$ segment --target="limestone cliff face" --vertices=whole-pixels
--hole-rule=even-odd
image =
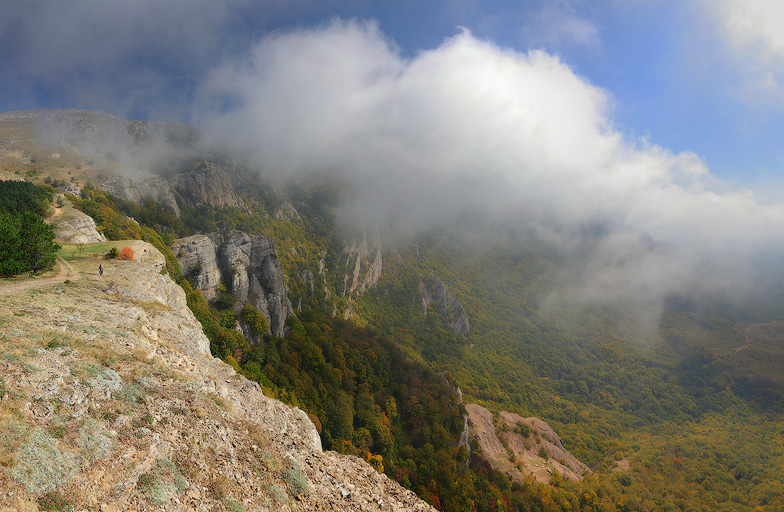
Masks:
[[[549,424],[535,417],[523,418],[517,414],[501,411],[496,422],[491,412],[477,404],[466,404],[467,420],[467,436],[477,439],[481,451],[493,468],[505,473],[513,480],[522,483],[531,477],[538,482],[548,483],[554,470],[566,478],[577,481],[582,480],[585,474],[590,474],[590,469],[565,449],[559,437]],[[544,451],[548,457],[542,457]],[[515,459],[510,461],[510,455]]]
[[[55,238],[63,242],[76,244],[101,242],[106,241],[105,236],[97,231],[96,223],[92,218],[78,210],[74,209],[72,204],[65,199],[63,195],[59,195],[57,199],[63,207],[46,221],[53,227],[55,234]]]
[[[75,260],[71,281],[40,287],[34,295],[24,291],[0,294],[0,334],[14,355],[4,361],[0,430],[6,438],[3,470],[0,474],[0,510],[38,510],[37,497],[52,491],[67,500],[68,509],[113,512],[128,510],[204,511],[229,509],[310,511],[317,510],[417,511],[430,512],[434,509],[362,460],[323,451],[317,430],[305,412],[265,396],[259,386],[239,375],[228,365],[210,356],[201,327],[185,304],[184,292],[158,270],[157,256],[150,265],[134,261],[87,259]],[[136,251],[152,256],[153,247],[145,245]],[[106,266],[103,276],[94,271],[100,261]],[[33,311],[37,314],[11,315],[10,311]]]
[[[379,240],[371,250],[368,245],[367,240],[363,237],[360,243],[355,242],[344,248],[345,264],[344,285],[343,296],[350,298],[361,295],[370,288],[376,285],[382,273],[383,268],[382,257],[382,249]]]
[[[173,252],[177,258],[183,275],[189,278],[193,287],[201,290],[207,300],[211,300],[216,297],[221,277],[221,270],[218,264],[218,247],[221,242],[220,235],[195,235],[182,239],[176,240],[171,247]]]
[[[426,315],[429,307],[432,303],[438,313],[442,322],[447,325],[460,335],[464,335],[468,333],[470,329],[470,325],[468,317],[462,304],[450,293],[441,280],[432,275],[424,277],[420,280],[419,287],[424,314]]]
[[[294,312],[287,293],[281,264],[273,240],[263,235],[251,235],[235,230],[224,239],[219,235],[196,235],[175,241],[171,248],[179,261],[183,274],[191,279],[193,286],[201,290],[208,300],[216,298],[221,277],[225,277],[228,282],[224,283],[227,287],[238,299],[238,307],[247,304],[252,304],[270,320],[270,327],[272,334],[279,336],[283,335],[286,318]]]
[[[144,200],[148,199],[156,202],[179,217],[180,211],[174,191],[169,182],[162,178],[153,176],[144,179],[134,180],[118,175],[116,175],[100,185],[102,189],[116,196],[131,202],[140,203]]]
[[[231,170],[218,163],[209,161],[199,161],[191,168],[168,178],[147,174],[132,179],[121,175],[113,175],[100,185],[104,190],[123,199],[138,203],[147,199],[155,201],[176,215],[180,215],[180,205],[196,206],[205,205],[221,208],[225,207],[247,209],[246,205],[235,191],[235,186],[230,175]]]
[[[345,258],[342,296],[348,299],[347,304],[343,312],[343,318],[348,320],[354,317],[354,309],[352,303],[358,297],[362,295],[369,289],[376,285],[381,276],[383,268],[382,257],[382,251],[380,240],[377,240],[374,247],[370,249],[365,237],[358,243],[354,242],[343,249],[343,257]],[[330,293],[325,283],[325,298],[329,301]],[[320,266],[324,264],[322,259]],[[332,315],[335,316],[337,309]]]
[[[184,202],[193,205],[205,204],[215,207],[226,207],[247,209],[246,205],[235,192],[235,188],[224,165],[209,161],[200,161],[190,170],[176,175],[172,181],[172,186]]]

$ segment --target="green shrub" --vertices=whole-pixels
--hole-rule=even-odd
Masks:
[[[277,505],[282,505],[288,502],[288,497],[283,490],[278,487],[277,485],[273,484],[271,488],[272,494]]]
[[[80,429],[79,434],[79,442],[80,454],[84,463],[92,463],[107,456],[111,450],[113,445],[111,436],[101,423],[91,418],[90,417]]]
[[[226,499],[227,508],[232,512],[245,512],[244,508],[241,504],[234,500],[230,498]]]
[[[73,512],[74,508],[73,504],[59,493],[56,491],[50,491],[38,497],[37,500],[40,510],[45,511],[68,512]]]
[[[244,307],[241,312],[242,318],[246,323],[251,331],[252,334],[256,336],[268,333],[270,330],[269,320],[255,307],[249,304]]]
[[[78,467],[77,459],[69,452],[61,449],[58,441],[39,428],[35,428],[30,434],[26,443],[22,445],[17,454],[18,463],[13,469],[11,473],[14,478],[27,488],[29,492],[37,494],[53,490],[59,486],[64,485],[72,478]]]
[[[156,458],[157,466],[153,471],[141,475],[137,481],[137,488],[145,492],[153,502],[161,504],[169,503],[172,499],[182,493],[189,486],[183,476],[179,473],[174,464],[166,458]]]
[[[289,460],[289,464],[286,470],[286,482],[288,483],[291,493],[295,496],[308,496],[311,492],[310,486],[304,473],[297,462],[293,460]]]

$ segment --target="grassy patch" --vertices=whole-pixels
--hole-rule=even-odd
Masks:
[[[41,511],[70,512],[74,512],[74,506],[68,499],[56,491],[50,491],[36,498]]]
[[[79,443],[80,456],[85,463],[92,463],[107,456],[113,447],[112,435],[106,430],[102,424],[92,418],[88,418],[79,430]]]
[[[300,466],[295,460],[291,459],[288,462],[285,473],[285,479],[289,487],[291,493],[295,496],[308,496],[311,492],[310,486],[305,475]]]
[[[108,253],[112,247],[120,247],[124,243],[120,241],[113,241],[109,242],[104,242],[89,244],[71,244],[63,243],[58,255],[69,261],[90,259],[93,258],[102,258],[104,254]]]
[[[17,460],[16,453],[17,448],[24,440],[28,431],[29,427],[23,423],[13,414],[7,411],[0,412],[0,465],[7,467],[11,467],[15,465]]]
[[[143,491],[153,502],[161,504],[169,503],[171,499],[179,495],[188,487],[188,483],[175,466],[169,459],[163,458],[156,459],[157,466],[151,471],[140,476],[137,482],[137,488]]]
[[[17,454],[18,464],[11,470],[11,475],[32,493],[38,494],[54,490],[58,487],[66,484],[71,479],[78,469],[78,461],[70,452],[61,448],[60,443],[40,428],[34,428],[28,437],[27,441],[22,445]]]

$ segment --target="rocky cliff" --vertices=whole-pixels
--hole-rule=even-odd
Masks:
[[[194,287],[200,289],[209,301],[217,296],[219,284],[223,278],[228,291],[238,298],[238,308],[245,304],[252,304],[270,320],[271,333],[277,336],[283,335],[286,318],[294,312],[287,293],[281,264],[273,240],[263,235],[250,235],[236,230],[224,238],[219,235],[196,235],[175,241],[172,245],[172,250],[177,257],[184,275],[190,278]]]
[[[523,418],[519,415],[502,411],[495,420],[491,412],[476,404],[467,404],[465,408],[468,415],[467,428],[464,432],[464,437],[475,437],[483,454],[494,468],[506,474],[516,481],[523,483],[530,477],[540,482],[548,483],[554,471],[571,480],[580,480],[590,472],[589,468],[565,449],[559,437],[547,423],[535,417]]]
[[[359,243],[355,242],[345,247],[341,256],[345,258],[342,296],[347,298],[347,304],[343,314],[344,319],[351,319],[354,315],[353,302],[358,297],[362,295],[369,289],[376,285],[381,276],[383,268],[382,255],[382,248],[379,240],[370,248],[364,236]],[[329,300],[329,291],[325,285],[325,299]]]
[[[175,196],[175,192],[168,181],[160,177],[152,176],[142,179],[138,179],[132,180],[118,174],[110,176],[105,182],[101,183],[100,188],[120,198],[136,203],[141,203],[143,200],[148,199],[158,203],[164,208],[179,216],[180,212],[179,206]]]
[[[429,511],[433,509],[360,459],[322,451],[318,435],[307,414],[265,396],[257,385],[236,374],[231,367],[208,355],[208,345],[200,326],[185,305],[184,292],[154,266],[136,262],[104,261],[105,273],[100,277],[95,270],[100,259],[85,255],[73,260],[71,280],[38,288],[34,294],[24,291],[0,293],[0,335],[4,350],[0,386],[0,510],[7,512],[45,510],[155,511],[270,510],[310,511],[315,510]]]
[[[381,275],[383,267],[382,262],[382,253],[380,241],[376,242],[371,251],[364,236],[359,243],[355,242],[345,247],[343,253],[345,260],[345,268],[343,296],[349,297],[361,295],[368,289],[376,285]]]
[[[105,236],[97,231],[95,221],[89,216],[73,208],[73,205],[61,194],[55,198],[56,204],[60,204],[53,215],[45,221],[53,227],[56,239],[63,242],[76,244],[91,243],[106,241]]]
[[[468,333],[470,329],[470,325],[468,317],[462,304],[450,293],[441,280],[432,275],[424,277],[420,280],[419,287],[424,314],[426,315],[431,304],[434,306],[442,322],[447,325],[460,335],[464,335]]]

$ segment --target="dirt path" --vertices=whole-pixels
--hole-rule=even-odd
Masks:
[[[54,206],[54,211],[50,216],[43,220],[47,224],[51,224],[52,221],[62,213],[62,207]]]
[[[0,284],[0,295],[9,295],[27,289],[32,289],[41,288],[50,285],[63,282],[66,280],[74,280],[78,279],[82,276],[68,262],[58,255],[57,260],[61,271],[56,276],[45,278],[32,279],[16,282],[4,284]]]

